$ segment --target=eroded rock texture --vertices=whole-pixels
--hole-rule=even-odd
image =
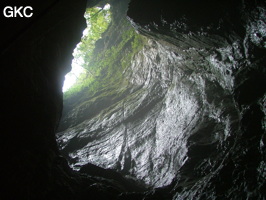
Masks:
[[[33,18],[28,19],[24,18],[1,19],[1,130],[0,199],[9,200],[25,199],[29,200],[76,199],[202,199],[265,199],[265,80],[265,22],[265,2],[260,0],[213,1],[205,0],[172,1],[168,0],[131,0],[127,14],[128,20],[124,19],[128,2],[116,0],[110,1],[116,19],[96,47],[98,53],[108,50],[117,43],[124,44],[119,55],[110,67],[115,72],[110,74],[110,70],[98,78],[104,83],[100,89],[93,93],[83,92],[65,102],[65,109],[57,135],[62,154],[67,157],[70,165],[76,169],[80,169],[82,175],[72,171],[59,153],[55,139],[55,130],[61,115],[63,77],[70,69],[72,51],[80,39],[85,23],[83,16],[87,1],[50,1],[1,1],[1,11],[6,6],[32,6],[34,10]],[[132,26],[143,36],[131,34]],[[94,7],[99,1],[93,0],[86,5]],[[141,38],[143,45],[136,42],[136,38]],[[123,31],[130,33],[123,38]],[[127,43],[121,43],[128,37]]]
[[[56,1],[52,0],[42,1],[1,1],[1,50],[0,59],[1,65],[0,69],[1,73],[1,121],[0,132],[1,136],[0,143],[1,158],[0,171],[0,200],[29,200],[74,199],[81,198],[89,186],[98,182],[86,180],[86,184],[82,184],[84,178],[75,175],[69,168],[66,161],[60,156],[55,139],[55,130],[61,115],[62,107],[62,87],[64,75],[70,70],[73,50],[79,41],[86,24],[83,15],[86,8],[86,1],[82,0],[76,1]],[[33,18],[3,18],[3,10],[5,6],[33,6]]]
[[[82,92],[79,96],[65,102],[65,109],[57,137],[62,152],[68,159],[70,164],[74,169],[86,172],[86,166],[90,163],[105,168],[113,169],[135,178],[153,188],[163,187],[145,195],[147,199],[263,199],[265,194],[265,91],[266,79],[265,75],[266,17],[265,3],[261,1],[225,1],[221,2],[203,1],[148,1],[132,0],[129,5],[128,18],[132,26],[145,37],[142,49],[134,54],[128,67],[123,70],[123,78],[118,87],[106,86],[88,98]],[[121,198],[133,197],[142,199],[141,195],[128,194]],[[119,40],[120,35],[116,34],[110,41]],[[126,24],[117,22],[117,30],[123,29],[118,25]],[[79,98],[85,100],[77,103]],[[119,21],[125,20],[120,16]]]

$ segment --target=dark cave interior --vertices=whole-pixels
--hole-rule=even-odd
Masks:
[[[86,25],[83,15],[87,7],[92,7],[98,4],[101,0],[90,0],[66,1],[52,0],[42,1],[26,0],[1,3],[1,11],[6,6],[33,6],[34,15],[30,18],[6,18],[1,14],[1,95],[1,154],[2,158],[0,173],[1,181],[0,198],[4,200],[31,199],[48,200],[73,199],[204,199],[265,199],[266,186],[265,181],[266,166],[265,157],[266,72],[266,6],[264,0],[229,0],[216,2],[209,0],[152,0],[130,0],[127,16],[131,25],[137,32],[153,41],[145,45],[141,59],[158,52],[162,55],[153,60],[155,68],[149,65],[134,65],[128,76],[132,78],[132,84],[146,86],[141,91],[139,86],[127,87],[120,97],[136,95],[136,99],[127,99],[129,106],[143,97],[144,100],[139,108],[122,123],[130,126],[134,123],[140,124],[143,115],[160,108],[156,123],[157,131],[151,133],[169,132],[183,129],[184,137],[177,138],[181,143],[185,141],[185,152],[175,151],[173,157],[184,156],[181,164],[173,158],[167,170],[171,171],[171,183],[167,182],[165,177],[154,175],[156,181],[165,179],[161,187],[146,188],[132,179],[127,179],[118,172],[87,164],[80,173],[72,170],[59,150],[55,136],[63,110],[63,96],[62,89],[64,76],[71,70],[72,52],[81,37]],[[185,122],[192,118],[187,128],[175,126],[176,121],[170,121],[176,116],[182,116],[184,102],[189,102],[188,116],[184,115]],[[180,60],[180,68],[185,75],[179,79],[179,71],[168,66],[157,64],[162,62],[164,56],[170,60]],[[155,144],[163,145],[164,140],[168,141],[167,145],[177,149],[175,141],[166,135],[160,135],[161,139]],[[88,108],[93,111],[107,104],[105,100]],[[119,4],[123,0],[109,0],[112,6]],[[146,72],[141,69],[151,69],[151,76],[144,77]],[[115,93],[114,104],[122,100]],[[164,121],[168,115],[169,121],[175,125],[170,126]],[[156,165],[150,164],[150,168],[156,171]],[[132,170],[117,166],[122,171]],[[206,63],[219,67],[212,69]],[[184,100],[177,99],[178,93]],[[230,120],[228,127],[225,120]],[[144,162],[153,163],[152,159]],[[166,117],[161,119],[160,114]],[[161,110],[168,107],[172,109]]]

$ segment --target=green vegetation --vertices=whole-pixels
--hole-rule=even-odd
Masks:
[[[82,42],[78,47],[76,54],[75,52],[76,59],[84,59],[82,66],[86,69],[86,73],[82,74],[77,81],[69,90],[64,93],[64,99],[66,100],[79,94],[82,92],[83,98],[91,97],[99,91],[109,91],[109,92],[105,92],[101,95],[110,95],[110,92],[114,92],[116,88],[120,88],[121,84],[126,84],[126,80],[124,80],[123,75],[124,70],[129,66],[134,55],[140,50],[141,50],[146,41],[144,37],[136,33],[127,20],[121,20],[123,24],[116,24],[109,21],[108,17],[112,16],[103,10],[95,9],[87,12],[88,19],[93,19],[90,23],[91,27],[94,26],[82,40]],[[107,30],[103,33],[100,31]],[[103,20],[108,19],[107,22]],[[95,18],[99,16],[99,19]],[[110,22],[110,25],[107,27]]]
[[[88,70],[87,68],[90,60],[91,60],[92,53],[95,46],[96,41],[100,39],[103,32],[107,29],[109,24],[110,24],[111,18],[111,13],[108,4],[103,8],[96,7],[92,8],[88,8],[85,13],[84,17],[85,17],[87,23],[87,27],[84,31],[84,34],[81,41],[77,46],[77,47],[74,52],[74,59],[77,63],[81,63],[82,67]]]

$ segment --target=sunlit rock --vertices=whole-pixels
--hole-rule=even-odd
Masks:
[[[261,2],[260,6],[238,1],[234,2],[225,1],[221,10],[217,8],[221,5],[207,1],[195,4],[191,0],[187,3],[167,1],[159,2],[132,0],[129,6],[127,21],[125,13],[126,6],[122,4],[113,5],[115,10],[113,22],[116,26],[110,26],[103,36],[100,47],[102,52],[109,56],[101,56],[98,51],[94,58],[100,60],[102,70],[96,78],[95,85],[90,85],[78,94],[64,100],[65,107],[57,135],[57,140],[62,153],[68,160],[71,167],[75,170],[89,173],[85,166],[90,163],[106,169],[111,169],[140,182],[151,188],[156,188],[154,193],[145,194],[147,198],[176,199],[216,199],[263,198],[262,192],[265,182],[263,178],[265,165],[264,161],[265,127],[265,8]],[[126,37],[124,33],[129,33],[133,26],[137,32]],[[142,43],[133,43],[137,37]]]

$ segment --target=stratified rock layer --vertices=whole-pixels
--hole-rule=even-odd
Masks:
[[[144,2],[133,0],[130,4],[128,14],[132,25],[141,34],[145,35],[145,43],[142,49],[133,55],[129,66],[123,70],[122,84],[117,87],[106,86],[93,96],[80,103],[67,102],[57,138],[61,151],[68,158],[70,165],[75,169],[87,172],[84,167],[89,163],[105,168],[111,168],[138,179],[147,185],[156,188],[166,186],[161,190],[157,189],[154,193],[147,194],[147,198],[176,199],[245,199],[256,198],[260,199],[264,198],[265,176],[265,89],[266,82],[265,69],[266,12],[264,3],[237,2],[233,4],[229,1],[223,2],[224,7],[216,12],[218,4],[209,4],[208,0],[197,6],[193,3],[150,1]],[[79,97],[83,99],[87,95],[84,91]],[[178,13],[172,8],[178,8]],[[124,20],[121,16],[116,19]]]

